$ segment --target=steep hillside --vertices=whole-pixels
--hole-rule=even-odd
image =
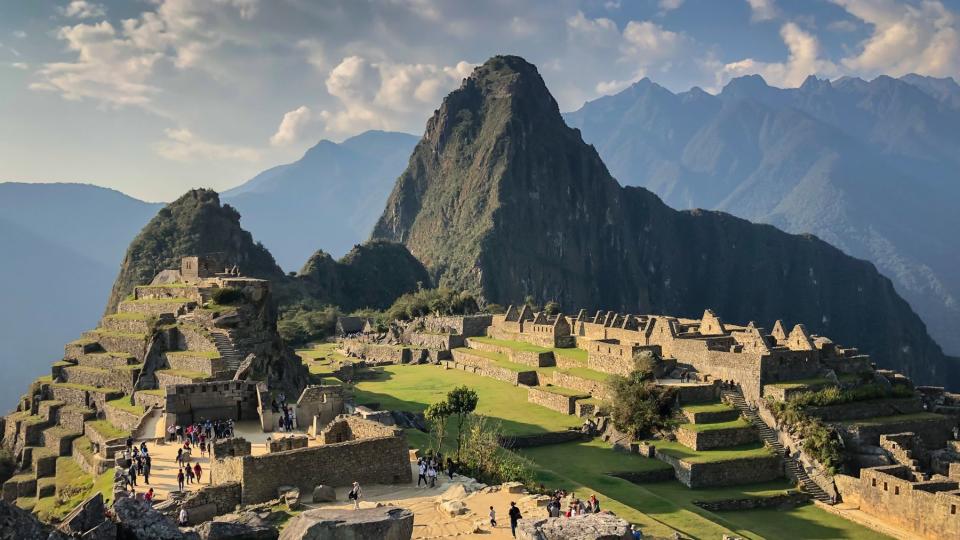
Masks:
[[[530,294],[541,300],[557,299],[567,308],[587,307],[693,316],[709,307],[731,320],[755,320],[768,326],[776,318],[807,324],[809,328],[869,351],[881,365],[899,369],[922,381],[954,382],[955,370],[926,332],[923,324],[872,265],[848,256],[812,236],[796,236],[717,212],[677,212],[644,188],[622,188],[609,173],[595,150],[582,141],[579,131],[567,127],[535,67],[519,57],[495,57],[476,69],[460,88],[449,95],[430,121],[374,230],[373,238],[402,241],[441,285],[471,288],[497,303],[515,302]]]
[[[243,184],[222,194],[222,200],[240,210],[243,225],[273,253],[281,267],[289,271],[300,267],[312,252],[319,247],[337,257],[342,256],[368,236],[384,204],[395,179],[403,169],[417,140],[412,134],[369,131],[338,143],[323,140],[309,150],[296,162],[271,168]]]
[[[566,116],[570,125],[581,129],[585,140],[595,145],[616,178],[625,184],[648,187],[673,207],[718,209],[797,233],[811,232],[848,253],[875,263],[923,318],[932,335],[949,351],[960,351],[960,275],[954,270],[960,262],[960,250],[948,231],[960,230],[960,216],[950,206],[960,195],[957,173],[960,169],[960,110],[954,104],[957,84],[950,79],[909,76],[899,80],[883,76],[869,82],[851,77],[832,82],[810,78],[798,89],[771,88],[758,75],[733,80],[717,97],[696,89],[676,95],[646,79],[617,95],[599,99]]]
[[[251,234],[240,227],[240,214],[228,205],[221,205],[216,191],[199,189],[190,191],[165,207],[143,228],[130,245],[113,286],[106,308],[106,313],[113,313],[118,302],[133,291],[135,285],[149,283],[159,271],[169,268],[178,268],[182,257],[200,254],[223,253],[228,264],[237,264],[247,276],[282,281],[285,276],[268,251],[260,244],[254,242]]]

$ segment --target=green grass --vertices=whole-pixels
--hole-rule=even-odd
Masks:
[[[73,449],[84,455],[88,460],[93,456],[93,452],[92,443],[88,436],[81,436],[74,441],[73,445]]]
[[[111,320],[131,320],[146,321],[155,318],[155,316],[147,313],[126,312],[124,313],[115,313],[104,317]]]
[[[497,367],[516,372],[523,372],[534,371],[543,368],[536,368],[536,367],[511,361],[507,356],[500,353],[466,348],[459,348],[454,350],[456,350],[488,359]]]
[[[539,390],[558,395],[569,397],[587,397],[590,395],[584,392],[562,387],[550,385],[540,386],[534,387]]]
[[[143,299],[129,300],[125,302],[137,304],[179,304],[193,302],[196,300],[183,297],[173,297],[169,298],[157,298]]]
[[[52,375],[46,375],[38,377],[35,381],[35,382],[42,383],[52,383],[53,379],[52,380]]]
[[[750,458],[768,457],[775,454],[773,450],[766,447],[760,442],[719,449],[699,451],[693,450],[675,441],[652,440],[647,442],[655,446],[658,452],[663,452],[668,455],[693,463],[709,463]]]
[[[158,388],[156,389],[138,390],[137,393],[143,393],[149,395],[159,396],[163,397],[166,396],[166,390],[163,388]]]
[[[709,512],[694,505],[693,501],[748,497],[764,497],[785,493],[793,488],[786,480],[754,485],[692,490],[675,481],[638,485],[607,474],[616,472],[656,470],[666,465],[658,460],[644,458],[638,455],[615,451],[600,439],[527,449],[518,452],[534,462],[538,479],[550,488],[561,487],[574,490],[583,498],[595,493],[601,500],[601,507],[612,511],[620,517],[641,525],[646,536],[673,537],[673,529],[681,532],[685,538],[716,538],[733,534],[752,539],[846,539],[863,540],[884,538],[872,531],[810,505],[787,510],[759,510],[717,513]]]
[[[105,337],[124,338],[146,340],[148,336],[144,333],[126,332],[114,331],[102,328],[98,328],[92,331],[94,333],[101,337]]]
[[[196,379],[206,379],[211,376],[201,372],[185,370],[165,369],[160,370],[156,370],[156,374],[165,374],[173,376],[177,376],[185,378]]]
[[[107,405],[124,411],[133,414],[138,417],[143,415],[146,411],[144,407],[137,405],[131,404],[129,400],[129,396],[125,396],[107,402]]]
[[[108,440],[115,439],[125,438],[130,435],[130,431],[123,430],[115,426],[107,420],[93,420],[85,423],[86,429],[91,429],[100,434],[103,438]]]
[[[86,385],[73,383],[53,383],[51,387],[58,388],[66,388],[91,392],[104,393],[116,393],[121,391],[119,389],[106,387],[95,387],[90,385]]]
[[[557,368],[556,370],[567,375],[569,375],[597,382],[604,383],[610,378],[610,374],[600,372],[583,367],[574,367],[565,369]]]
[[[564,356],[564,357],[586,363],[588,358],[588,354],[586,350],[578,348],[553,348],[549,350],[552,350],[556,356],[557,355]]]
[[[736,420],[724,422],[706,423],[686,423],[679,425],[680,428],[695,432],[702,432],[726,429],[743,428],[748,428],[752,425],[748,421],[742,418],[738,418]]]
[[[682,407],[683,410],[692,414],[697,413],[716,413],[736,410],[735,407],[724,403],[709,403],[705,404],[686,405]]]
[[[832,380],[825,378],[811,378],[809,379],[800,379],[771,384],[770,386],[783,389],[794,389],[813,386],[820,386],[832,384]]]
[[[946,418],[942,415],[928,412],[921,412],[909,414],[869,418],[836,422],[830,422],[842,425],[880,426],[900,423],[902,422],[941,419]]]
[[[501,420],[505,435],[524,435],[565,430],[566,428],[579,425],[578,419],[528,402],[526,389],[493,379],[458,370],[448,370],[433,365],[386,366],[372,371],[375,377],[359,381],[355,386],[356,401],[361,404],[378,402],[383,409],[421,412],[430,404],[443,398],[447,392],[460,385],[466,385],[478,392],[480,398],[476,413]]]
[[[76,365],[75,363],[66,361],[57,361],[52,364],[53,367],[66,367]]]
[[[112,496],[113,476],[113,470],[108,470],[96,478],[84,472],[71,457],[62,457],[57,459],[56,474],[54,481],[57,490],[55,495],[39,499],[33,510],[41,520],[48,522],[62,519],[87,498],[99,491],[103,496],[105,501]]]

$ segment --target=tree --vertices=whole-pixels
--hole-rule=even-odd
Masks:
[[[463,430],[464,424],[469,415],[475,410],[479,399],[475,391],[464,385],[455,388],[447,394],[447,401],[453,414],[457,416],[457,459],[459,462],[461,453]]]
[[[627,376],[612,376],[608,383],[612,395],[611,418],[616,428],[636,438],[640,438],[654,431],[667,428],[672,425],[671,414],[674,398],[673,388],[660,386],[655,383],[649,358],[643,356],[635,359],[635,369]]]
[[[540,306],[536,303],[535,298],[531,295],[527,295],[524,300],[524,304],[530,307],[533,312],[537,312],[540,311]]]
[[[558,315],[561,311],[561,307],[559,303],[555,301],[550,301],[545,304],[544,308],[544,312],[548,315]]]
[[[425,418],[429,421],[437,439],[436,444],[436,451],[438,455],[442,452],[442,446],[448,420],[453,413],[450,403],[446,400],[442,400],[434,403],[427,407],[425,411]]]

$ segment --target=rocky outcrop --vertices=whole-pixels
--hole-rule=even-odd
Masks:
[[[587,514],[571,518],[551,518],[536,520],[524,519],[519,522],[516,537],[521,540],[628,540],[632,538],[628,522],[608,513]]]
[[[118,523],[118,538],[125,540],[184,540],[196,537],[195,536],[183,533],[172,520],[151,507],[147,502],[131,498],[120,498],[115,501],[113,507]]]
[[[408,509],[385,506],[376,508],[353,510],[329,510],[323,509],[306,511],[290,520],[280,535],[280,540],[352,540],[357,539],[408,540],[412,537],[414,514]]]
[[[267,526],[255,526],[239,523],[216,521],[207,521],[196,527],[195,531],[199,536],[200,540],[277,540],[279,533],[276,528]]]
[[[519,57],[503,56],[488,60],[446,98],[431,120],[406,169],[397,181],[386,208],[373,233],[373,238],[403,242],[425,265],[438,285],[473,290],[492,302],[508,305],[530,295],[539,301],[557,300],[564,306],[696,317],[709,307],[733,321],[755,320],[767,325],[778,319],[805,323],[811,331],[863,349],[884,367],[931,366],[942,372],[949,366],[916,314],[870,263],[852,258],[813,236],[787,234],[767,225],[757,225],[721,212],[672,210],[645,188],[621,187],[609,173],[594,148],[584,143],[578,131],[567,127],[536,68]]]
[[[52,530],[43,524],[31,514],[5,501],[0,500],[0,540],[67,540],[67,536],[57,531]]]

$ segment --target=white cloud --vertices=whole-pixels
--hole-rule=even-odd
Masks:
[[[260,154],[258,150],[247,147],[213,143],[200,139],[189,130],[185,128],[163,130],[167,138],[154,144],[154,148],[157,154],[169,160],[181,162],[189,162],[209,160],[237,160],[253,162],[260,160]]]
[[[858,28],[857,24],[852,21],[848,20],[836,20],[831,22],[827,25],[827,29],[834,32],[855,32]]]
[[[418,118],[421,123],[426,117],[426,112],[437,105],[444,95],[456,87],[463,78],[469,75],[475,65],[462,61],[446,67],[429,64],[409,64],[384,61],[375,63],[361,56],[348,56],[332,69],[326,80],[326,87],[329,94],[337,98],[341,107],[334,110],[324,110],[319,114],[327,123],[328,132],[344,134],[366,129],[399,129]]]
[[[751,20],[756,21],[764,21],[776,18],[778,11],[773,0],[747,0],[752,12]]]
[[[23,39],[27,37],[27,35],[25,31],[15,31],[11,34],[16,38],[19,39]]]
[[[22,70],[28,70],[30,66],[26,63],[18,62],[13,62],[15,63],[10,63],[11,67]]]
[[[301,106],[296,109],[285,113],[277,130],[270,139],[271,146],[285,146],[300,140],[306,127],[317,119],[309,107],[305,106]]]
[[[842,59],[842,64],[850,70],[865,76],[884,74],[898,76],[912,72],[935,76],[957,76],[960,72],[960,35],[956,15],[937,0],[909,1],[898,4],[888,0],[831,0],[856,18],[873,27],[872,35],[860,44],[858,52]]]
[[[731,78],[749,74],[759,74],[770,84],[782,87],[797,87],[811,74],[830,76],[836,74],[836,66],[830,61],[820,57],[819,44],[815,36],[806,32],[794,23],[788,22],[781,27],[780,34],[789,52],[787,62],[763,62],[749,58],[725,64],[718,74],[718,85]]]
[[[103,5],[83,0],[74,0],[65,6],[59,9],[60,13],[66,17],[81,19],[102,17],[107,13]]]
[[[684,0],[659,0],[658,5],[661,10],[665,12],[674,10],[679,8],[683,4]]]
[[[615,22],[608,18],[589,19],[583,12],[579,11],[574,15],[568,18],[566,22],[569,36],[581,44],[594,47],[615,46],[621,39],[620,33]]]
[[[624,29],[623,34],[624,44],[622,48],[625,55],[640,57],[648,64],[658,60],[672,56],[676,53],[684,38],[678,33],[664,29],[651,21],[630,21]]]

